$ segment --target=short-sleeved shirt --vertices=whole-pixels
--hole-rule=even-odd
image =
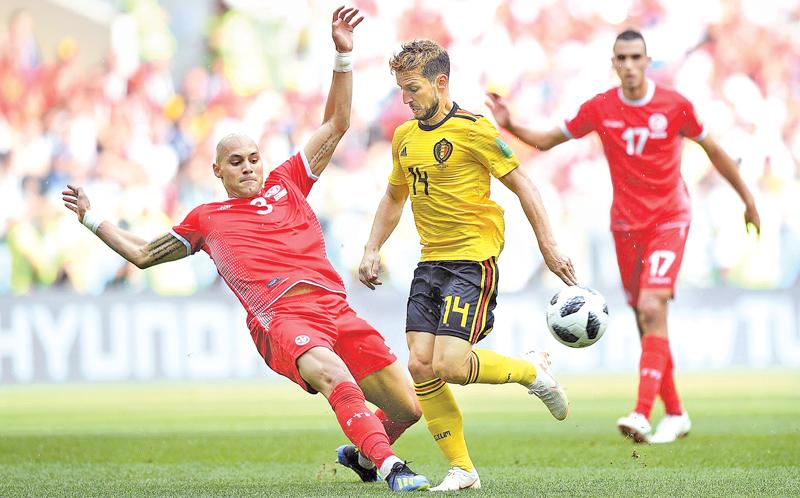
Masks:
[[[180,224],[173,227],[172,234],[185,244],[189,255],[203,249],[214,262],[220,275],[240,300],[247,311],[249,324],[255,319],[268,324],[267,312],[271,304],[293,286],[299,283],[312,284],[336,293],[345,294],[344,284],[327,258],[322,229],[316,216],[307,202],[306,197],[317,178],[312,172],[302,150],[272,171],[256,196],[244,199],[230,198],[224,201],[204,204],[193,209]]]
[[[408,185],[415,222],[421,241],[421,261],[459,260],[481,261],[498,256],[504,244],[503,208],[490,199],[490,175],[501,178],[520,165],[512,150],[502,141],[497,130],[485,117],[460,109],[456,103],[442,121],[434,125],[426,125],[416,120],[407,121],[396,129],[392,141],[393,170],[388,180],[392,185]]]
[[[691,218],[689,195],[680,172],[680,164],[683,136],[700,142],[706,135],[706,130],[698,118],[691,103],[676,91],[660,86],[648,79],[648,92],[642,99],[634,101],[625,98],[621,88],[614,88],[596,96],[583,104],[575,117],[566,121],[561,128],[567,138],[579,138],[593,131],[598,132],[609,166],[614,195],[611,211],[611,229],[625,231],[652,228],[664,223],[684,222],[688,224]]]

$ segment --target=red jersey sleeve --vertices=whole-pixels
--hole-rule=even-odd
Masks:
[[[707,131],[701,120],[699,118],[694,107],[690,101],[683,99],[681,107],[681,113],[684,118],[684,122],[681,127],[681,134],[686,137],[698,142],[707,137]]]
[[[275,169],[273,173],[287,179],[294,184],[300,189],[304,196],[308,195],[312,187],[319,177],[313,174],[307,159],[302,149]]]
[[[597,125],[596,112],[594,103],[595,97],[581,105],[576,115],[571,119],[566,120],[561,127],[563,133],[570,139],[580,138],[586,135],[595,129]]]
[[[182,222],[172,228],[171,233],[186,246],[188,255],[194,254],[204,246],[205,242],[199,226],[199,216],[202,206],[198,206],[188,213]]]

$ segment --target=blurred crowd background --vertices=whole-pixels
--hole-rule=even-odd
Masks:
[[[333,63],[330,18],[336,2],[318,0],[268,1],[248,0],[154,1],[15,2],[9,0],[0,34],[0,292],[15,295],[56,288],[94,295],[115,288],[175,295],[188,294],[221,284],[210,261],[204,254],[140,272],[103,245],[63,207],[60,193],[67,182],[85,187],[96,210],[146,239],[167,231],[196,205],[226,196],[211,170],[215,141],[231,131],[243,131],[258,140],[267,166],[276,166],[299,149],[321,121]],[[411,117],[399,96],[387,62],[403,40],[425,37],[445,45],[451,56],[451,95],[463,109],[490,115],[484,103],[487,89],[506,95],[518,120],[545,129],[570,116],[584,100],[618,83],[609,63],[614,36],[629,26],[643,31],[653,60],[650,78],[678,89],[692,101],[713,136],[740,162],[741,172],[756,197],[763,225],[760,239],[745,231],[740,200],[696,145],[686,140],[682,170],[692,196],[694,217],[681,276],[682,286],[699,287],[784,288],[800,286],[800,2],[793,0],[613,0],[600,3],[588,0],[438,0],[401,2],[353,0],[367,18],[355,31],[354,100],[351,127],[310,198],[325,229],[329,255],[350,287],[357,282],[355,275],[374,214],[391,169],[390,142],[394,127]],[[507,140],[540,188],[561,245],[574,260],[580,279],[597,287],[618,286],[616,263],[608,227],[611,187],[599,139],[591,136],[540,154],[511,138]],[[492,194],[507,210],[502,290],[514,291],[555,282],[543,268],[531,230],[513,196],[497,182]],[[385,281],[405,291],[420,250],[409,212],[384,249]],[[42,9],[64,9],[100,29],[102,42],[85,42],[87,30],[74,31],[39,14]]]

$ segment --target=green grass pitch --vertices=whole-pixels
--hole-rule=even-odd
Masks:
[[[345,441],[323,397],[309,396],[287,382],[215,383],[182,384],[123,384],[19,387],[0,387],[0,496],[390,496],[384,483],[362,485],[349,470],[333,465],[334,449]],[[695,427],[688,438],[667,446],[635,446],[616,433],[615,419],[631,409],[637,381],[633,376],[583,375],[562,378],[572,399],[571,414],[565,422],[552,420],[542,404],[518,386],[474,386],[453,388],[462,408],[469,447],[482,478],[483,489],[461,493],[467,496],[607,496],[611,497],[688,496],[800,496],[800,371],[746,372],[680,375],[678,381]],[[448,468],[422,422],[408,431],[395,446],[400,456],[412,461],[411,467],[438,483]],[[662,414],[657,407],[654,421]]]

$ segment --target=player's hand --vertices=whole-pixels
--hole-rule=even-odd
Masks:
[[[332,36],[337,52],[351,52],[353,48],[353,30],[365,18],[362,16],[358,17],[354,22],[353,19],[358,13],[360,9],[349,8],[345,9],[344,6],[341,6],[334,11],[332,19]]]
[[[746,205],[746,209],[744,215],[746,230],[747,230],[751,224],[755,229],[757,237],[760,233],[760,217],[756,207],[754,203],[750,203]]]
[[[511,125],[511,121],[510,112],[507,105],[502,97],[498,94],[494,92],[487,92],[488,99],[486,102],[487,107],[489,108],[499,126],[506,129],[510,129]]]
[[[62,193],[62,199],[66,207],[77,214],[79,222],[83,222],[84,213],[90,209],[90,201],[83,188],[81,187],[68,184],[66,189]]]
[[[382,285],[382,282],[378,278],[381,259],[378,251],[365,250],[365,252],[359,267],[359,279],[364,285],[373,290],[374,290],[376,286]]]
[[[578,283],[571,260],[565,255],[561,253],[557,246],[552,248],[542,251],[545,263],[549,269],[567,285],[577,285]]]

